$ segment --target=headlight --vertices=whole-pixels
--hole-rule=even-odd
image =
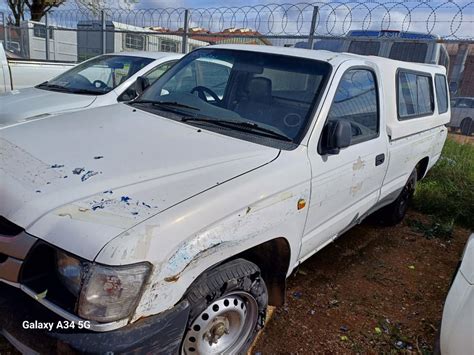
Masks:
[[[136,305],[144,283],[150,270],[149,264],[145,263],[122,267],[114,267],[92,264],[86,277],[80,297],[78,311],[80,317],[101,322],[108,322],[122,319],[130,315]]]
[[[61,251],[57,251],[56,256],[57,269],[60,280],[67,289],[73,294],[78,297],[80,292],[81,284],[83,273],[83,266],[81,263],[81,261]]]

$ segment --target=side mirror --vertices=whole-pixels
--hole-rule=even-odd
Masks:
[[[326,125],[323,130],[321,145],[321,154],[339,154],[340,149],[350,146],[351,142],[352,134],[352,128],[350,122],[343,120],[340,119],[336,120],[328,121]]]
[[[144,77],[140,76],[139,76],[136,81],[136,92],[138,96],[142,94],[145,90],[147,88],[150,86],[150,83],[148,79]]]

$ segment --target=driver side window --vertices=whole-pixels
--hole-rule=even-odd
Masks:
[[[341,79],[328,115],[328,121],[334,120],[346,120],[350,122],[352,130],[352,134],[351,145],[366,141],[377,137],[379,132],[379,111],[377,87],[374,74],[370,70],[364,69],[350,69],[345,73]]]

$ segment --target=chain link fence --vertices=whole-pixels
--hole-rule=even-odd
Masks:
[[[186,53],[200,47],[214,44],[231,43],[324,49],[339,52],[343,51],[366,55],[379,55],[401,60],[441,64],[449,68],[450,89],[454,96],[474,96],[474,3],[460,0],[444,1],[363,1],[357,0],[288,4],[274,4],[236,7],[143,9],[137,8],[131,10],[107,8],[100,11],[95,11],[79,8],[51,11],[38,22],[21,20],[20,26],[12,26],[14,20],[9,12],[0,12],[0,38],[11,59],[49,60],[72,62],[78,62],[103,53],[127,51],[158,51]]]

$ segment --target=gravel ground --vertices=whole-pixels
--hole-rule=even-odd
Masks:
[[[253,354],[275,354],[282,353],[301,354],[324,353],[411,353],[427,354],[433,351],[440,324],[443,306],[453,274],[469,234],[467,230],[456,228],[451,239],[428,239],[421,233],[414,232],[407,221],[428,222],[428,217],[410,211],[402,225],[385,228],[370,222],[364,222],[306,261],[299,268],[288,280],[287,305],[275,310],[252,350]]]
[[[368,221],[355,228],[302,264],[288,280],[287,305],[273,310],[264,331],[260,335],[251,352],[255,354],[369,353],[414,352],[426,354],[432,352],[441,319],[443,305],[453,273],[469,234],[467,230],[456,228],[451,239],[428,239],[422,233],[414,232],[407,221],[428,222],[428,217],[411,211],[404,223],[395,227],[385,228]],[[0,335],[0,355],[14,353],[6,342]]]

